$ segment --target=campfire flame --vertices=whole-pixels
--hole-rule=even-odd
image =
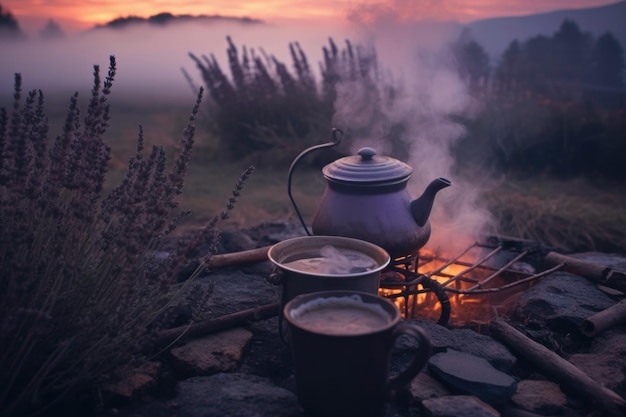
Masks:
[[[383,272],[379,294],[392,300],[405,318],[422,318],[442,322],[442,308],[449,309],[449,317],[446,324],[461,326],[469,324],[486,324],[497,315],[498,307],[506,298],[533,285],[532,279],[536,278],[528,273],[511,271],[508,267],[523,256],[522,254],[499,270],[495,270],[485,265],[485,261],[497,253],[498,247],[485,256],[485,250],[475,243],[457,257],[447,257],[428,249],[421,249],[418,256],[394,260],[395,264],[402,267]],[[442,306],[442,301],[436,292],[420,283],[413,285],[411,279],[419,277],[422,274],[439,285],[449,302],[449,307]],[[408,275],[402,272],[402,269],[415,273]]]

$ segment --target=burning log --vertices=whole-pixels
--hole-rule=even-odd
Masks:
[[[619,290],[626,293],[626,273],[618,271],[606,266],[578,259],[570,256],[564,255],[555,252],[551,252],[546,255],[545,260],[550,265],[557,265],[562,264],[565,271],[582,276],[596,283]]]
[[[577,392],[582,396],[590,398],[592,402],[601,407],[612,416],[623,416],[626,409],[626,401],[613,391],[601,385],[575,366],[552,351],[527,337],[502,319],[496,318],[490,324],[491,332],[511,349],[521,355],[540,370],[568,389]]]
[[[612,327],[626,322],[626,299],[625,299],[610,307],[593,315],[584,320],[581,325],[581,332],[585,335],[591,337],[595,336]]]
[[[150,341],[151,345],[159,347],[168,345],[181,339],[202,336],[248,323],[267,319],[279,315],[280,303],[273,303],[250,309],[249,309],[188,325],[165,330],[158,333],[155,339]]]

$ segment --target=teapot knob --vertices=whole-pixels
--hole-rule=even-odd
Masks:
[[[361,157],[363,161],[370,161],[372,160],[374,155],[376,155],[376,151],[372,148],[368,147],[364,147],[358,151],[358,153]]]

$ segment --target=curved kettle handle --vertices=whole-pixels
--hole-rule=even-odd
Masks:
[[[308,236],[312,236],[311,235],[302,216],[292,195],[291,189],[292,177],[293,172],[298,162],[306,155],[313,151],[324,148],[329,147],[335,146],[339,144],[343,135],[343,131],[334,127],[332,130],[332,141],[321,144],[315,145],[302,151],[293,161],[289,169],[287,186],[288,188],[288,194],[296,213],[306,232]]]

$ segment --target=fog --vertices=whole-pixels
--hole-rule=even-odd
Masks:
[[[369,96],[371,92],[356,84],[340,84],[333,124],[344,129],[356,128],[373,117],[375,108],[386,116],[376,126],[371,136],[354,140],[352,152],[363,146],[372,146],[382,155],[391,151],[384,139],[389,133],[390,121],[402,121],[407,128],[406,138],[409,155],[392,155],[406,162],[415,169],[409,184],[411,194],[416,198],[431,180],[441,176],[451,180],[454,185],[438,193],[431,217],[433,230],[429,246],[453,251],[462,249],[469,243],[458,236],[474,239],[476,233],[489,230],[493,222],[488,212],[480,207],[479,192],[488,185],[472,179],[455,177],[450,147],[464,135],[463,127],[449,119],[452,114],[470,117],[480,109],[480,103],[468,93],[467,87],[459,78],[445,46],[458,36],[458,32],[443,25],[404,23],[391,13],[368,16],[367,23],[356,10],[350,17],[350,25],[323,26],[301,22],[297,24],[241,24],[227,23],[197,24],[177,24],[155,28],[143,26],[119,30],[97,30],[72,36],[63,40],[31,40],[1,44],[3,59],[0,63],[0,96],[9,98],[13,87],[13,73],[22,73],[24,90],[39,88],[46,93],[64,93],[69,96],[75,90],[87,95],[92,85],[92,66],[100,64],[102,77],[106,74],[109,55],[116,55],[118,67],[113,95],[140,100],[184,100],[188,104],[196,96],[180,70],[184,67],[198,85],[202,84],[199,74],[188,54],[203,55],[215,54],[225,72],[229,74],[226,58],[226,36],[230,35],[238,47],[261,48],[288,65],[292,64],[288,47],[290,42],[298,41],[306,53],[312,67],[317,68],[322,56],[322,48],[331,36],[341,48],[345,39],[376,47],[381,68],[399,88],[397,97],[392,103],[380,102]]]
[[[225,36],[231,36],[237,47],[260,48],[287,64],[291,62],[288,46],[290,42],[299,41],[315,68],[321,57],[321,47],[328,43],[328,37],[333,37],[339,42],[346,38],[346,32],[330,27],[320,30],[319,26],[309,22],[255,23],[218,22],[209,23],[183,22],[156,27],[144,23],[122,29],[98,29],[75,34],[62,39],[41,39],[33,37],[25,41],[0,42],[0,55],[7,58],[0,60],[0,94],[12,93],[14,73],[22,73],[24,89],[41,89],[46,93],[82,91],[88,92],[92,84],[92,69],[94,64],[100,64],[101,74],[106,74],[110,55],[115,55],[118,69],[114,88],[116,95],[129,95],[140,99],[153,98],[192,99],[195,95],[180,70],[184,67],[200,86],[201,80],[194,64],[188,56],[189,51],[197,56],[214,54],[227,74],[226,50],[228,46]]]

